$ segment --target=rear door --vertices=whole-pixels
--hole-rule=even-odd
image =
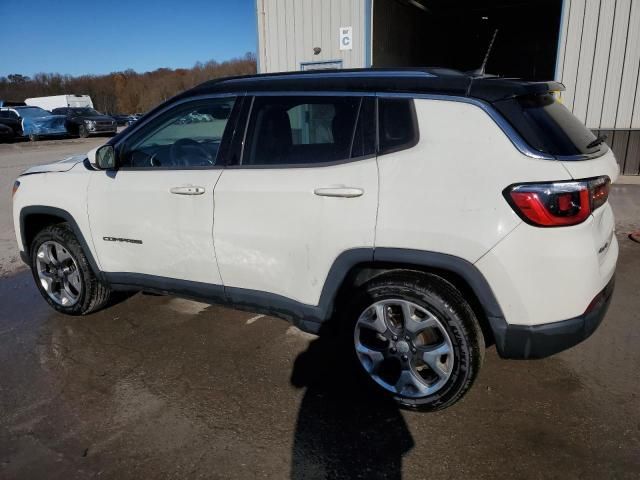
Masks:
[[[378,178],[375,153],[374,97],[327,95],[262,95],[253,98],[242,148],[237,160],[223,171],[215,191],[214,238],[217,258],[225,290],[232,300],[239,298],[248,290],[273,293],[308,305],[317,305],[329,270],[338,256],[344,251],[360,247],[373,248],[378,196]]]
[[[92,236],[102,270],[111,274],[110,280],[115,283],[136,283],[169,279],[221,285],[213,243],[213,191],[222,171],[226,141],[232,135],[234,123],[232,119],[236,98],[231,96],[222,96],[189,101],[175,106],[146,122],[116,146],[120,164],[118,170],[94,172],[91,179],[88,194],[88,207]]]

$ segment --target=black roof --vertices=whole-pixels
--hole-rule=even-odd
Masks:
[[[364,69],[322,70],[266,74],[224,78],[208,81],[178,96],[183,97],[212,93],[299,91],[339,91],[437,94],[474,97],[490,102],[522,95],[541,94],[551,91],[564,90],[564,86],[556,82],[535,82],[518,79],[489,76],[481,76],[443,68],[425,68],[379,69]]]

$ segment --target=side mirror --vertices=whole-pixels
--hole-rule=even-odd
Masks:
[[[88,158],[91,164],[96,168],[104,170],[108,170],[116,168],[116,159],[114,147],[111,145],[107,144],[92,150],[88,153]]]

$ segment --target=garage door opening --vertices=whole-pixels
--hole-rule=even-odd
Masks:
[[[372,63],[374,67],[402,67],[437,66],[469,71],[479,69],[495,29],[499,30],[486,70],[490,74],[534,80],[554,79],[563,0],[375,0],[373,15],[372,48]]]

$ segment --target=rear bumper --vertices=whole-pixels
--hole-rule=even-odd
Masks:
[[[608,309],[614,289],[615,280],[613,276],[606,287],[598,294],[589,310],[582,315],[568,320],[538,325],[521,325],[509,324],[502,318],[489,318],[494,335],[498,352],[502,358],[519,359],[529,359],[544,358],[572,347],[588,338],[598,327],[602,321]]]

